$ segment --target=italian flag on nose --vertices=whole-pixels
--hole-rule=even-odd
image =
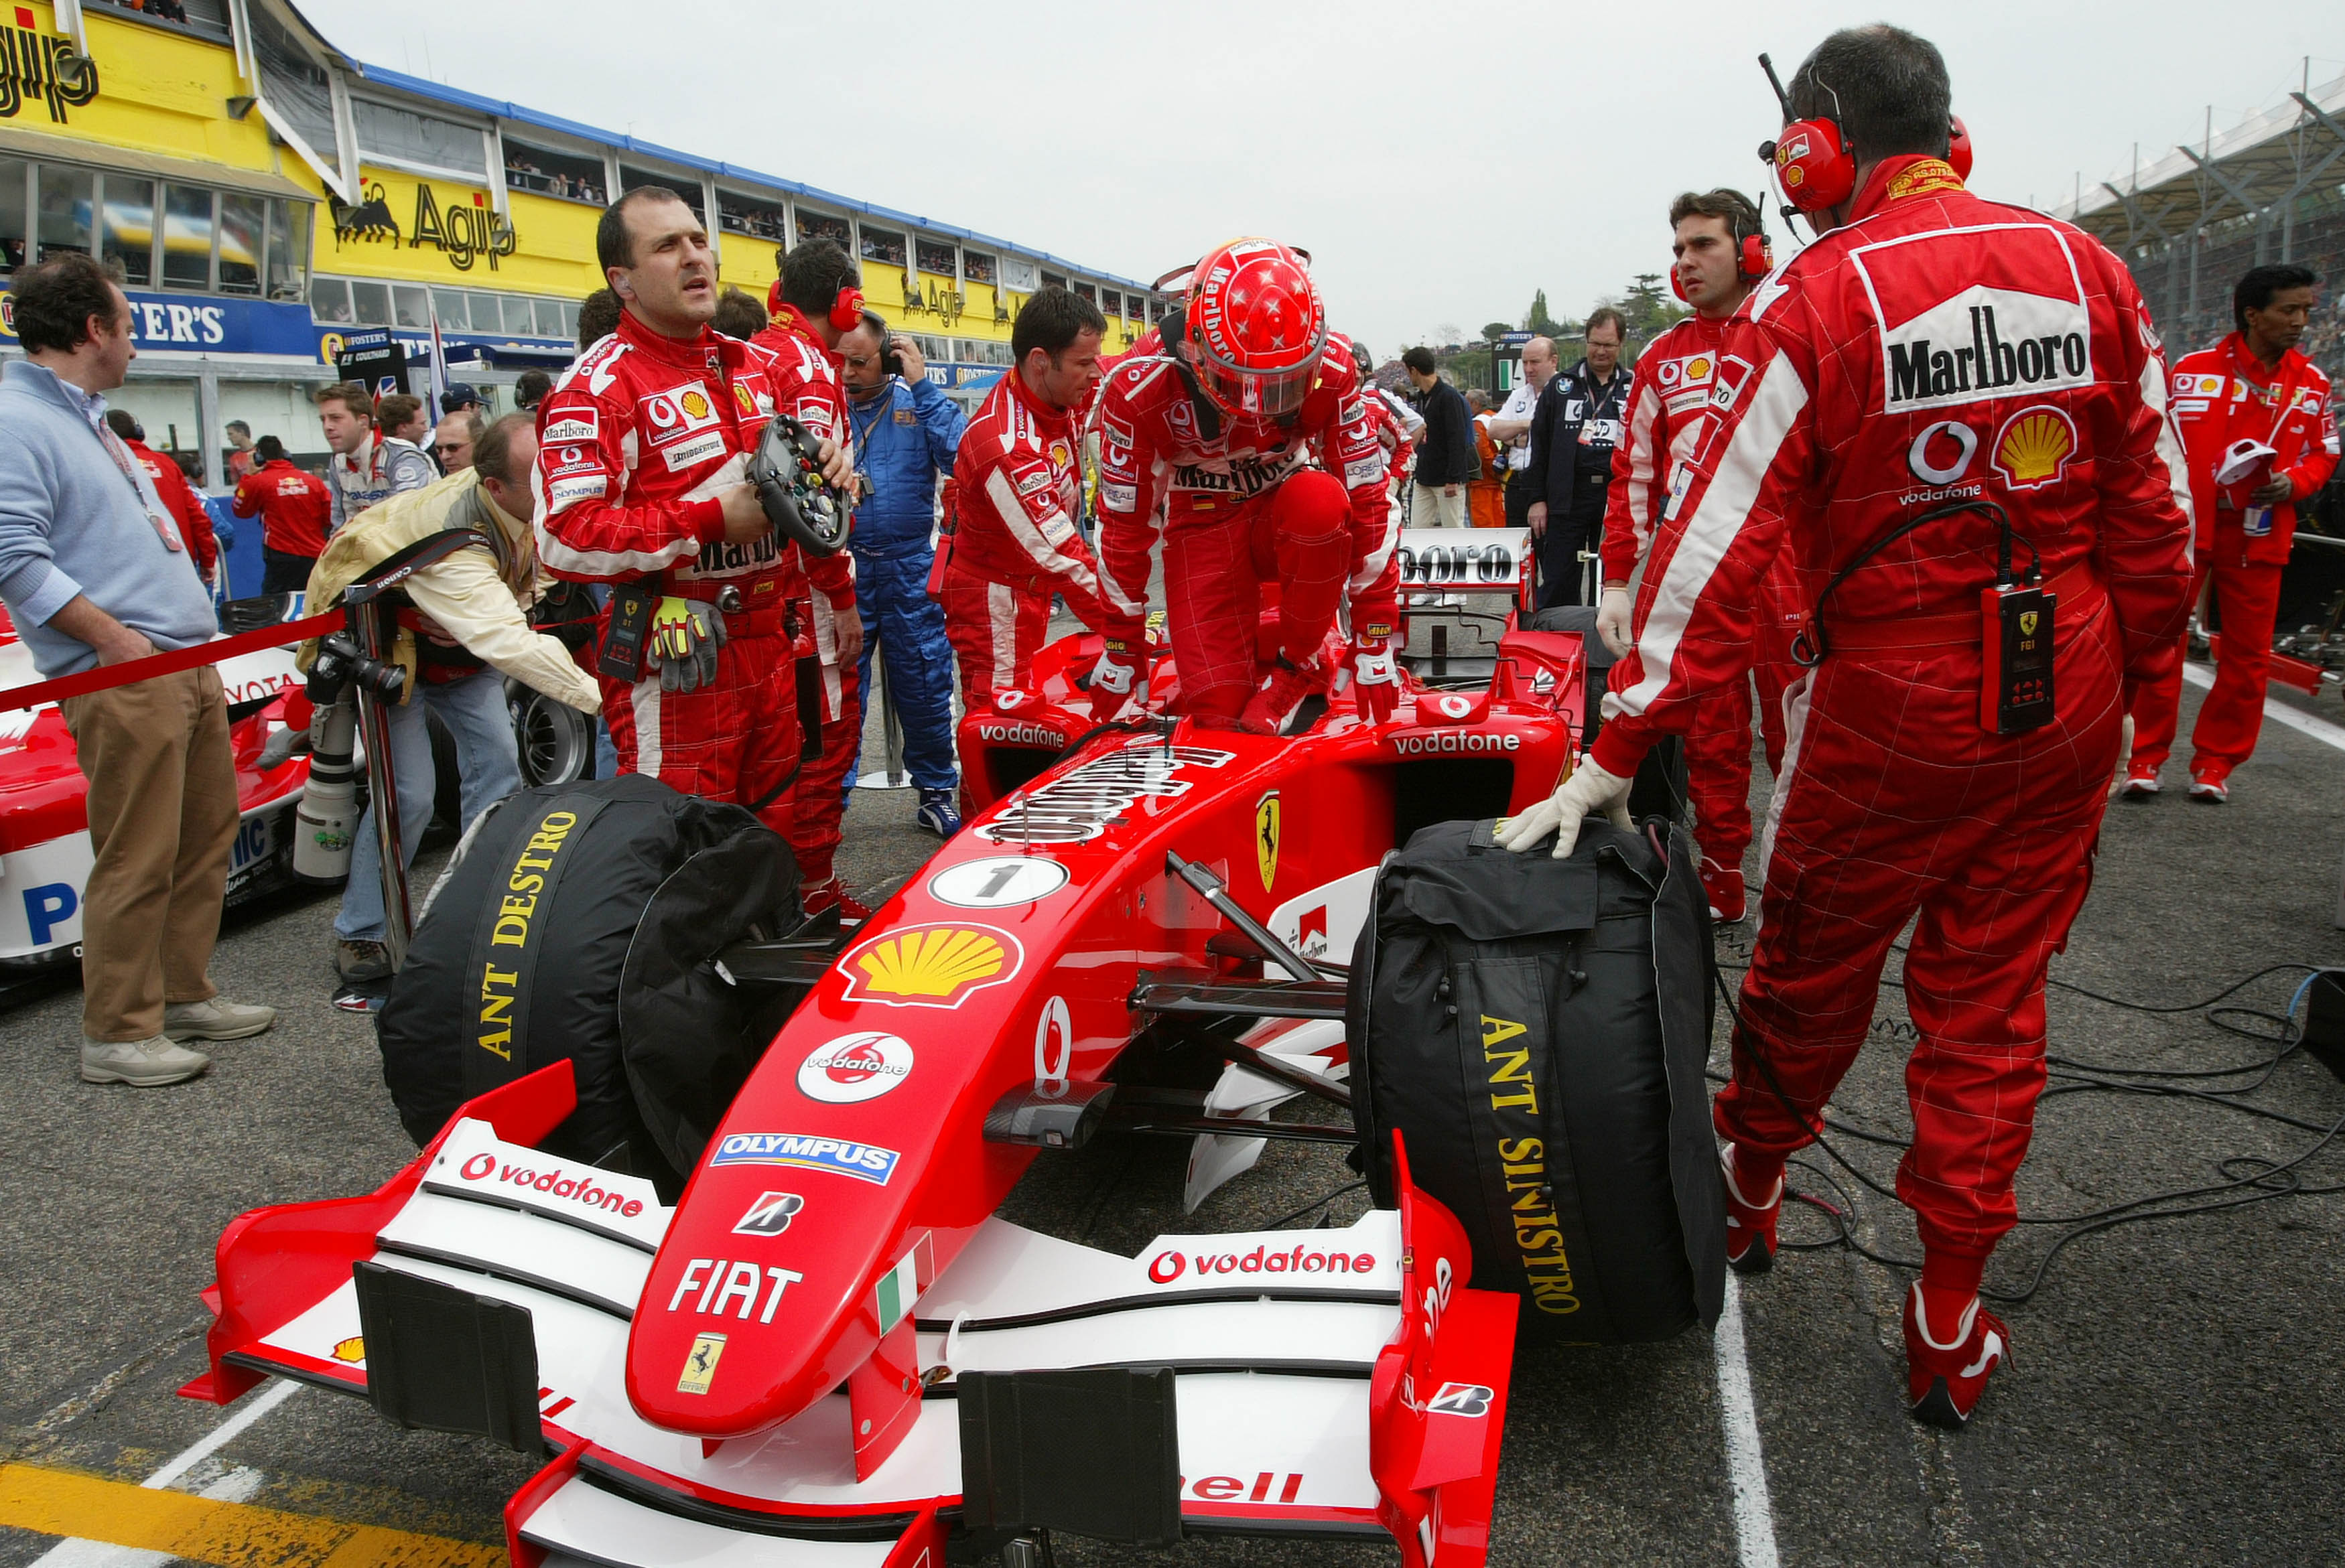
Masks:
[[[931,1236],[924,1232],[913,1247],[875,1286],[873,1300],[880,1335],[885,1336],[909,1315],[925,1281],[932,1282],[934,1271]]]

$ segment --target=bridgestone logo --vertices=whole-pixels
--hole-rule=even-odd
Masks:
[[[1394,737],[1395,751],[1401,756],[1502,753],[1518,751],[1521,742],[1518,733],[1449,730],[1439,730],[1419,734],[1400,734]]]
[[[1235,759],[1235,754],[1193,746],[1166,747],[1154,739],[1133,742],[1122,751],[1078,765],[998,807],[999,816],[977,829],[981,836],[999,844],[1057,844],[1082,842],[1096,838],[1142,798],[1174,797],[1188,793],[1192,782],[1175,776],[1186,767],[1221,768]]]

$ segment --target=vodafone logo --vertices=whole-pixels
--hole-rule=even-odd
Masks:
[[[1307,1243],[1274,1252],[1258,1245],[1248,1253],[1188,1254],[1168,1249],[1150,1258],[1147,1275],[1152,1283],[1167,1286],[1191,1274],[1200,1279],[1214,1275],[1296,1273],[1369,1273],[1378,1266],[1373,1253],[1352,1254],[1314,1249]]]
[[[914,1052],[907,1041],[894,1035],[874,1031],[848,1035],[818,1047],[806,1057],[796,1076],[799,1091],[815,1100],[833,1104],[852,1104],[877,1098],[891,1091],[909,1075],[914,1064]]]

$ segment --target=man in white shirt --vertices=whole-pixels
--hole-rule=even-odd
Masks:
[[[1518,528],[1528,526],[1528,509],[1537,498],[1522,477],[1530,461],[1529,431],[1539,396],[1558,369],[1558,358],[1553,340],[1544,336],[1532,338],[1524,346],[1520,362],[1524,379],[1515,386],[1488,425],[1489,436],[1504,450],[1507,473],[1506,503],[1508,526]]]

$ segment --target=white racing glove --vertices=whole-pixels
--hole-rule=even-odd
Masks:
[[[1122,641],[1110,638],[1084,683],[1091,693],[1093,720],[1103,723],[1118,719],[1137,707],[1145,707],[1149,686],[1145,658],[1135,659]]]
[[[1584,758],[1550,797],[1508,822],[1497,839],[1503,848],[1519,852],[1528,851],[1552,832],[1557,836],[1553,855],[1556,858],[1568,857],[1576,846],[1583,819],[1591,814],[1604,815],[1623,830],[1632,827],[1626,805],[1631,780],[1610,774]]]
[[[1605,644],[1616,657],[1625,655],[1633,645],[1631,628],[1634,600],[1631,591],[1625,587],[1607,586],[1602,592],[1600,608],[1596,618],[1596,628]]]

